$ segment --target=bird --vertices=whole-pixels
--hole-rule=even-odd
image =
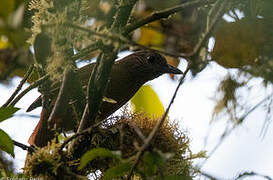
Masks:
[[[137,51],[127,56],[122,59],[117,61],[113,64],[109,79],[109,82],[105,92],[105,97],[115,101],[115,103],[106,101],[102,102],[97,119],[103,120],[112,114],[121,107],[129,101],[140,88],[143,85],[147,82],[156,78],[166,73],[177,74],[184,74],[181,70],[168,64],[164,56],[154,51],[142,50],[141,51]],[[48,141],[54,137],[46,137],[50,134],[45,126],[47,120],[44,116],[44,112],[42,110],[39,122],[28,140],[29,144],[41,147],[47,145],[47,141]],[[82,67],[77,70],[77,73],[81,84],[84,88],[88,83],[89,78],[91,75],[92,71],[95,66],[95,62]],[[37,107],[42,105],[41,96],[40,96],[31,104],[27,110],[29,112]],[[58,89],[55,88],[50,94],[53,104],[58,94]],[[63,117],[59,117],[65,119],[65,123],[71,117],[71,113],[66,113]],[[74,129],[71,126],[70,129]]]

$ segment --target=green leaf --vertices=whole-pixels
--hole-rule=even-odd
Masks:
[[[14,156],[14,146],[11,138],[1,129],[0,130],[0,149],[6,152],[12,156],[13,158]]]
[[[1,122],[11,117],[12,117],[13,114],[19,110],[19,108],[13,107],[7,107],[3,108],[0,108],[0,122]]]
[[[112,103],[113,104],[117,103],[117,101],[115,101],[115,100],[104,96],[102,100],[104,102]]]
[[[78,169],[80,169],[84,168],[87,164],[88,163],[94,159],[98,157],[109,157],[117,159],[119,159],[121,155],[119,155],[121,154],[115,151],[111,151],[107,149],[103,148],[95,148],[97,149],[93,149],[87,152],[82,156],[80,161],[80,165]]]
[[[155,91],[154,91],[150,85],[144,85],[146,86],[142,86],[139,90],[134,96],[131,100],[131,105],[134,112],[145,112],[146,115],[157,118],[158,117],[162,116],[164,113],[164,107],[161,102],[158,96]]]
[[[144,156],[143,157],[143,164],[144,162],[143,167],[144,173],[148,175],[148,176],[152,176],[156,174],[157,171],[159,166],[163,167],[164,164],[163,157],[160,156],[162,155],[157,152],[152,152],[154,153],[149,152],[145,152]]]
[[[156,163],[156,159],[155,155],[154,155],[149,152],[145,152],[144,157],[143,155],[144,169],[144,173],[148,175],[149,176],[151,176],[156,173],[157,168]]]
[[[122,163],[117,166],[110,168],[106,171],[102,179],[103,180],[111,180],[115,178],[123,176],[128,172],[131,170],[132,166],[133,165],[129,162],[124,162],[126,163]]]

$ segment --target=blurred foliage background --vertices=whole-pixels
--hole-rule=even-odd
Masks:
[[[217,19],[217,23],[212,29],[199,51],[196,55],[186,60],[191,62],[191,71],[193,76],[205,69],[210,62],[215,62],[227,69],[236,69],[238,72],[236,77],[224,79],[222,84],[228,84],[228,87],[224,88],[218,87],[227,95],[219,99],[215,109],[216,114],[221,112],[228,107],[228,102],[237,103],[235,93],[240,86],[232,86],[238,82],[239,76],[245,76],[248,82],[252,78],[262,78],[265,86],[272,83],[273,79],[272,71],[273,67],[273,54],[272,50],[273,46],[273,2],[270,0],[244,0],[244,1],[232,0],[224,9],[224,18],[221,17]],[[167,56],[168,63],[174,66],[178,66],[181,61],[185,61],[182,57],[194,51],[194,48],[208,27],[216,13],[217,5],[212,4],[206,6],[189,8],[180,12],[173,14],[170,18],[157,20],[150,23],[135,30],[127,36],[130,40],[146,47],[158,50],[170,55],[171,56]],[[29,1],[19,0],[6,0],[1,4],[0,15],[0,79],[1,83],[8,83],[11,78],[15,76],[23,77],[29,65],[33,63],[33,55],[30,51],[31,45],[31,31],[35,10],[29,8]],[[105,27],[109,26],[113,20],[113,15],[116,10],[115,1],[100,0],[90,0],[85,3],[85,18],[90,29],[101,30]],[[137,3],[129,22],[134,22],[150,15],[155,11],[159,11],[172,7],[181,3],[192,2],[188,0],[173,0],[169,1],[151,0],[142,0]],[[88,46],[91,40],[85,39],[80,39],[73,46],[77,52]],[[90,59],[96,57],[98,53],[97,51],[88,53],[84,59]],[[30,82],[38,78],[34,72],[28,80]],[[209,41],[213,42],[209,48]],[[225,81],[234,81],[234,83],[229,83]],[[129,49],[125,45],[124,50]],[[175,78],[170,74],[171,79]]]
[[[215,26],[211,27],[209,32],[207,32],[209,25],[214,19],[217,13],[217,9],[221,9],[221,2],[213,3],[209,5],[189,8],[177,13],[166,19],[164,18],[150,23],[137,29],[126,35],[129,40],[140,45],[163,52],[166,56],[168,63],[174,66],[178,66],[183,60],[191,63],[191,71],[193,78],[205,69],[211,62],[215,62],[229,70],[236,71],[236,74],[231,74],[221,81],[217,91],[220,95],[215,98],[216,104],[213,115],[213,119],[217,119],[222,114],[228,115],[230,120],[236,125],[241,124],[250,112],[260,105],[267,104],[265,110],[268,114],[267,119],[272,119],[272,92],[262,101],[251,107],[241,103],[240,95],[238,92],[240,88],[248,87],[248,83],[254,78],[258,78],[262,79],[262,83],[265,88],[272,85],[273,79],[273,0],[230,0],[224,8],[221,16],[216,18]],[[32,29],[34,25],[33,21],[35,10],[29,8],[30,0],[5,0],[1,1],[0,12],[0,83],[8,84],[14,76],[23,77],[29,66],[34,63],[33,56],[31,52],[32,44],[31,44],[33,33]],[[84,26],[90,29],[99,31],[110,26],[114,19],[113,15],[117,10],[115,5],[117,1],[113,0],[87,0],[84,11],[86,16]],[[144,86],[133,99],[132,102],[135,111],[145,111],[153,114],[162,115],[164,108],[153,89],[149,86]],[[191,0],[171,0],[167,1],[157,0],[140,0],[134,8],[130,21],[131,23],[148,16],[155,12],[170,8],[182,3],[191,2]],[[72,44],[76,53],[88,46],[93,39],[84,39],[79,38]],[[205,41],[194,56],[187,56],[194,51],[196,46],[205,33],[209,33]],[[97,56],[98,52],[94,51],[88,54],[83,58],[77,60],[89,60]],[[37,79],[37,74],[32,72],[32,76],[27,81],[32,82]],[[131,50],[136,49],[136,47],[124,46],[122,50]],[[170,75],[170,79],[177,81],[174,77]],[[152,106],[144,103],[153,102]]]
[[[199,53],[201,57],[196,58],[198,66],[192,68],[193,73],[197,73],[204,69],[209,61],[214,61],[226,68],[236,68],[255,77],[261,77],[267,82],[272,82],[272,54],[273,38],[272,33],[273,22],[272,1],[268,0],[249,0],[239,1],[233,0],[229,7],[225,9],[225,18],[220,18],[218,23],[209,36],[214,39],[214,45],[211,51]],[[130,39],[142,45],[169,53],[177,57],[168,57],[169,63],[177,66],[180,60],[178,57],[182,54],[186,54],[191,52],[202,34],[205,30],[207,21],[210,21],[210,8],[208,7],[190,8],[175,14],[170,18],[152,22],[136,30],[128,36]],[[33,25],[32,18],[34,14],[34,10],[29,10],[28,6],[29,1],[19,0],[3,1],[0,8],[0,65],[0,78],[2,82],[14,76],[23,76],[27,66],[33,62],[32,54],[30,52],[30,45],[27,41],[31,35],[31,29]],[[92,0],[86,2],[86,19],[92,20],[92,25],[89,27],[93,29],[97,28],[102,29],[115,12],[115,6],[114,1],[106,1]],[[163,2],[158,0],[144,1],[143,0],[138,2],[130,21],[133,22],[149,15],[153,12],[177,5],[178,3],[191,2],[186,0],[172,0],[167,2]],[[83,40],[74,46],[79,50],[89,43]],[[91,53],[88,59],[96,56],[96,53]],[[208,42],[203,46],[208,49]]]

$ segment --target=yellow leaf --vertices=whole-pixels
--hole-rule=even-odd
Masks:
[[[141,27],[141,32],[140,39],[138,41],[139,44],[146,46],[152,46],[161,47],[163,45],[164,39],[164,35],[159,31],[162,29],[159,21],[156,21],[151,23],[147,26]]]
[[[1,36],[0,34],[0,49],[4,49],[8,47],[9,43],[8,44],[8,39],[4,36],[3,35]]]
[[[110,103],[114,103],[113,104],[118,102],[116,101],[115,100],[104,96],[102,100],[102,101]]]
[[[164,107],[161,102],[158,96],[155,91],[154,91],[150,85],[145,85],[140,88],[140,89],[134,96],[131,100],[131,106],[133,111],[136,112],[145,112],[145,114],[151,117],[157,118],[163,115],[164,113]]]

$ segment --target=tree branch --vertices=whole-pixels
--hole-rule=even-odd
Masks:
[[[124,45],[129,45],[141,48],[141,49],[145,49],[153,51],[166,55],[173,57],[183,57],[181,58],[187,57],[187,56],[179,54],[175,54],[160,50],[153,49],[137,43],[131,40],[130,40],[123,36],[112,32],[113,33],[107,32],[109,33],[103,33],[99,32],[83,27],[78,26],[70,23],[66,23],[65,26],[72,28],[78,29],[78,30],[86,32],[92,35],[100,37],[101,39],[105,39],[109,40],[109,39],[115,42],[121,43],[124,47]],[[102,45],[98,48],[101,49],[103,45]],[[77,59],[75,56],[75,61]],[[81,57],[81,55],[78,56]],[[78,55],[74,55],[76,56]]]
[[[134,169],[135,169],[140,161],[141,158],[144,152],[148,147],[158,131],[160,129],[164,122],[173,103],[179,89],[182,84],[183,83],[186,76],[186,75],[190,69],[189,66],[190,68],[189,64],[188,66],[180,80],[178,85],[167,108],[161,119],[157,123],[155,127],[154,127],[152,131],[149,135],[145,140],[145,142],[141,147],[136,156],[136,160],[131,169],[127,178],[129,180],[133,174]]]
[[[269,176],[257,173],[258,172],[252,172],[254,171],[250,172],[245,172],[241,173],[235,178],[236,180],[239,179],[243,179],[248,176],[259,176],[263,178],[268,180],[272,180],[273,179]]]
[[[9,106],[13,106],[26,94],[31,90],[37,87],[47,80],[49,77],[49,75],[46,75],[42,77],[36,81],[31,84],[18,95],[17,96],[12,102],[10,102]]]
[[[102,48],[102,53],[99,58],[94,68],[88,83],[87,94],[88,112],[87,110],[88,115],[88,119],[84,117],[81,122],[77,132],[79,132],[87,128],[91,125],[95,123],[95,119],[98,113],[102,100],[105,90],[108,84],[108,79],[118,51],[119,47],[115,47],[111,45],[104,45]],[[127,24],[131,11],[137,0],[132,0],[128,1],[126,0],[122,0],[119,5],[118,10],[115,16],[116,17],[110,30],[114,32],[119,32],[120,28]],[[119,35],[117,39],[120,39]]]
[[[60,127],[60,125],[58,125],[63,123],[63,122],[57,122],[57,120],[62,121],[68,120],[64,119],[57,118],[59,117],[63,117],[61,116],[67,113],[67,111],[68,107],[67,107],[69,99],[69,93],[72,92],[68,90],[70,90],[73,83],[72,81],[73,71],[70,67],[68,67],[64,70],[63,75],[63,80],[57,97],[56,101],[48,119],[48,120],[50,127],[51,128],[55,128],[51,125],[56,125],[56,127]],[[71,123],[69,122],[65,122],[67,124]]]
[[[30,146],[28,146],[19,142],[18,142],[14,140],[12,140],[14,145],[21,148],[21,149],[26,150],[30,153],[33,153],[35,150],[35,148]]]
[[[133,8],[137,1],[138,0],[121,0],[116,14],[115,19],[112,25],[111,29],[116,32],[122,31],[126,25],[131,14],[131,12]]]
[[[102,41],[97,41],[99,42],[96,42],[82,49],[76,54],[71,57],[72,61],[74,61],[84,57],[94,51],[100,49],[100,48],[102,45]]]
[[[226,127],[226,130],[222,133],[221,138],[209,153],[207,156],[208,158],[207,158],[202,162],[201,163],[199,166],[201,168],[207,161],[216,151],[222,144],[226,138],[230,135],[237,126],[234,126],[231,128]],[[235,120],[239,123],[237,124],[241,124],[247,116],[253,112],[253,111],[259,107],[270,97],[271,97],[272,94],[271,94],[267,96],[258,103],[243,115],[237,120]]]
[[[95,123],[95,120],[97,116],[102,100],[106,87],[107,89],[108,82],[108,78],[109,78],[112,67],[116,58],[117,50],[114,50],[114,47],[107,47],[110,49],[107,49],[96,64],[96,65],[91,75],[87,90],[88,96],[87,100],[88,100],[89,113],[88,120],[84,121],[87,123],[81,123],[81,125],[78,132],[86,128]]]
[[[149,23],[160,19],[167,18],[171,15],[184,9],[188,8],[192,8],[192,7],[204,5],[213,3],[216,0],[194,0],[196,1],[192,1],[181,4],[164,10],[157,12],[156,12],[151,15],[136,22],[137,23],[127,25],[124,29],[122,33],[124,35],[126,35],[131,32],[138,28],[139,28]]]
[[[27,80],[31,74],[33,70],[34,66],[33,64],[31,65],[30,66],[28,70],[21,81],[20,82],[15,91],[14,92],[6,102],[6,103],[2,105],[2,108],[7,107],[9,104],[19,92],[22,88],[23,85]]]
[[[224,13],[224,11],[227,7],[227,4],[231,1],[225,0],[218,0],[212,9],[211,9],[210,13],[211,13],[216,9],[216,5],[218,7],[218,4],[220,4],[219,7],[220,6],[217,10],[216,14],[214,15],[212,20],[210,24],[210,18],[207,19],[207,25],[206,30],[197,43],[194,48],[192,52],[187,54],[182,54],[183,57],[191,57],[195,55],[195,54],[199,52],[200,48],[202,47],[204,42],[208,39],[210,34],[220,18],[221,18]]]
[[[59,149],[60,154],[62,150],[69,142],[70,142],[76,138],[80,136],[87,135],[85,134],[90,134],[93,130],[93,129],[97,127],[109,119],[105,119],[105,120],[99,122],[88,128],[87,128],[80,132],[78,132],[73,135],[65,140],[62,144]],[[86,109],[89,107],[84,108]]]

